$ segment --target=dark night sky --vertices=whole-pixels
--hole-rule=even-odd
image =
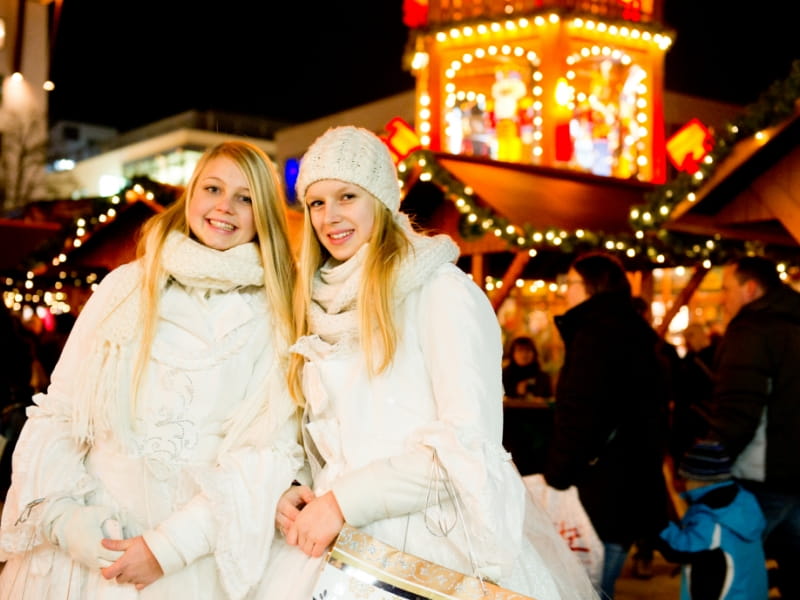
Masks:
[[[68,119],[114,126],[123,131],[191,109],[218,109],[291,121],[306,121],[413,88],[414,80],[401,66],[408,31],[402,23],[402,0],[351,0],[347,2],[293,2],[238,0],[209,3],[181,0],[138,0],[123,11],[120,4],[106,0],[64,0],[53,56],[52,76],[57,88],[50,96],[51,120]],[[666,55],[666,89],[742,104],[754,101],[773,81],[787,77],[792,60],[800,57],[800,41],[789,3],[753,3],[752,7],[769,6],[774,12],[741,10],[744,5],[718,0],[666,0],[664,23],[676,31],[676,41]]]

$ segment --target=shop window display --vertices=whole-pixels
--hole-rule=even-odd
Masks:
[[[562,147],[557,148],[556,155],[566,159],[567,165],[598,175],[628,178],[638,174],[641,160],[645,157],[644,146],[647,135],[646,116],[642,110],[646,104],[645,71],[622,52],[609,51],[607,56],[590,57],[577,60],[568,74],[568,87],[561,91],[565,98],[569,116],[568,128],[570,136],[556,138]]]
[[[465,53],[451,59],[445,76],[444,147],[450,153],[528,164],[542,164],[544,152],[542,144],[552,144],[552,157],[558,165],[603,176],[625,178],[636,177],[647,160],[648,129],[646,71],[626,52],[606,47],[581,48],[567,58],[564,75],[555,83],[552,100],[543,97],[543,82],[537,53],[523,47],[510,45],[502,48],[492,46]],[[551,127],[544,127],[543,108],[546,101],[554,106],[547,116],[556,121]],[[545,131],[555,132],[551,140],[544,139]]]
[[[465,55],[452,62],[448,74],[445,120],[445,145],[449,153],[483,157],[510,162],[534,163],[541,151],[538,145],[541,138],[541,101],[536,99],[542,94],[538,82],[541,78],[536,54],[521,47],[505,47],[505,53],[492,47],[488,50]]]

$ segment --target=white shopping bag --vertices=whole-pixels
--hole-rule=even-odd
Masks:
[[[604,556],[604,547],[581,503],[576,486],[572,486],[565,490],[558,490],[549,486],[541,473],[522,477],[533,498],[550,516],[559,533],[584,566],[595,588],[600,589]]]

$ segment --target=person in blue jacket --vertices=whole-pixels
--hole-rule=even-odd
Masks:
[[[667,560],[682,564],[681,600],[766,600],[769,594],[765,555],[761,540],[766,522],[756,497],[732,479],[730,474],[731,460],[723,446],[715,440],[701,439],[686,453],[679,467],[679,474],[686,478],[686,491],[681,495],[689,505],[680,522],[670,522],[660,535],[665,546],[658,549]]]

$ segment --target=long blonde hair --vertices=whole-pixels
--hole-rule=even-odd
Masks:
[[[163,212],[151,217],[143,227],[137,250],[143,266],[142,305],[142,341],[134,369],[132,398],[134,402],[155,335],[159,304],[167,279],[161,260],[162,251],[169,234],[175,230],[191,236],[187,215],[188,206],[196,188],[200,173],[213,158],[226,157],[233,161],[246,177],[251,194],[256,237],[264,273],[264,285],[279,340],[288,346],[295,328],[293,324],[292,296],[296,275],[296,271],[289,240],[285,195],[274,165],[264,151],[249,142],[241,141],[226,141],[210,148],[201,156],[185,189],[179,198]]]
[[[361,345],[368,362],[368,372],[372,375],[381,373],[391,364],[397,347],[398,333],[394,310],[393,295],[399,265],[411,248],[411,243],[405,230],[395,219],[393,213],[375,197],[369,194],[374,203],[375,217],[374,225],[369,239],[363,274],[356,302],[358,317]],[[311,334],[308,313],[312,300],[312,287],[314,276],[330,255],[319,241],[312,225],[308,206],[303,200],[304,210],[303,233],[298,262],[298,279],[294,294],[294,318],[296,338]],[[304,401],[302,392],[301,379],[304,357],[294,353],[290,358],[289,369],[289,381],[290,391],[296,403],[302,405]]]

